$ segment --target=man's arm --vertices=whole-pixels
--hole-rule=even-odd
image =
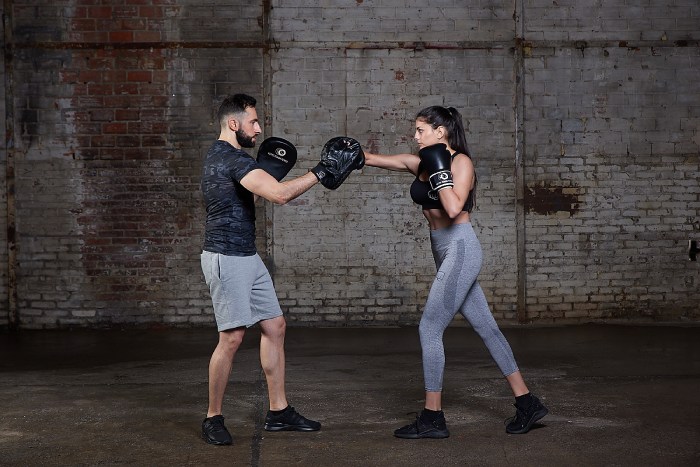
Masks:
[[[271,175],[261,169],[254,169],[242,178],[240,182],[242,186],[257,196],[262,197],[278,205],[283,205],[296,198],[318,183],[318,179],[313,173],[309,172],[304,175],[283,182],[279,182]]]

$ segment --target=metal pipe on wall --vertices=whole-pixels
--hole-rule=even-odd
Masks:
[[[273,130],[273,96],[272,89],[273,85],[272,76],[272,59],[271,55],[274,42],[270,25],[270,17],[272,8],[271,4],[271,0],[263,0],[262,5],[262,19],[263,41],[265,45],[262,48],[262,62],[263,78],[262,82],[263,110],[265,130],[265,134],[269,137],[274,135]],[[275,277],[274,246],[274,213],[275,207],[273,203],[265,200],[264,205],[265,228],[264,229],[266,254],[264,260],[269,271],[273,278]]]
[[[527,322],[526,284],[527,280],[525,246],[525,193],[526,185],[524,180],[525,136],[524,122],[525,114],[525,85],[524,48],[524,21],[523,16],[524,10],[522,0],[517,0],[515,4],[515,23],[516,31],[514,57],[515,91],[514,95],[515,137],[515,191],[516,203],[515,210],[517,284],[517,318],[520,323]]]
[[[5,110],[5,127],[6,179],[7,239],[8,282],[7,286],[8,316],[8,327],[11,332],[16,332],[19,328],[19,314],[17,306],[17,257],[16,244],[17,246],[15,191],[15,126],[14,103],[13,56],[12,1],[5,0],[3,16],[4,38]]]

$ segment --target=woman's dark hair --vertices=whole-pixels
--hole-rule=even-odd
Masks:
[[[255,108],[256,104],[256,99],[245,94],[235,94],[235,95],[226,97],[221,104],[217,113],[217,118],[221,125],[225,124],[225,118],[232,114],[241,114],[245,112],[247,108]]]
[[[430,106],[422,110],[417,114],[416,119],[424,121],[436,129],[440,126],[446,127],[448,141],[452,149],[453,149],[470,157],[461,115],[454,107]]]
[[[471,158],[467,143],[461,115],[454,107],[430,106],[417,113],[416,120],[424,121],[435,129],[442,125],[447,131],[447,137],[450,147],[458,153],[462,153]],[[477,178],[475,173],[474,184],[469,194],[465,207],[468,212],[471,212],[476,203],[476,192]]]

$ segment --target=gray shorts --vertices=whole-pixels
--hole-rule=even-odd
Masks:
[[[218,330],[222,331],[235,328],[252,326],[260,321],[281,316],[282,312],[276,295],[271,277],[266,267],[258,254],[250,256],[229,256],[221,254],[203,251],[201,255],[201,264],[206,283],[209,287]]]

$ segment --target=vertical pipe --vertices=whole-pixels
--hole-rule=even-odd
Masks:
[[[5,104],[5,124],[6,130],[5,143],[6,161],[7,235],[8,273],[8,327],[11,332],[16,332],[19,328],[19,315],[17,307],[17,272],[16,235],[15,176],[15,133],[14,98],[13,57],[12,4],[12,0],[5,0],[3,15],[4,40]]]
[[[524,178],[525,138],[524,126],[525,110],[524,33],[524,0],[515,0],[515,41],[514,64],[515,86],[515,129],[515,142],[516,220],[517,295],[517,318],[520,323],[527,323],[526,285],[527,287],[525,244],[526,233],[525,216],[525,190],[526,186]]]
[[[264,116],[265,132],[267,137],[272,136],[273,114],[272,105],[273,107],[272,96],[272,78],[271,55],[271,51],[274,45],[270,23],[270,17],[272,9],[271,0],[263,0],[262,5],[262,45],[262,78],[264,111]]]
[[[262,91],[263,97],[265,134],[268,137],[273,135],[273,113],[272,90],[272,67],[271,63],[272,35],[270,26],[271,0],[263,0],[262,23],[263,44],[262,53],[262,79],[263,87]],[[268,201],[264,201],[265,223],[265,245],[266,251],[265,258],[265,262],[268,269],[273,278],[275,274],[274,267],[274,204]]]

